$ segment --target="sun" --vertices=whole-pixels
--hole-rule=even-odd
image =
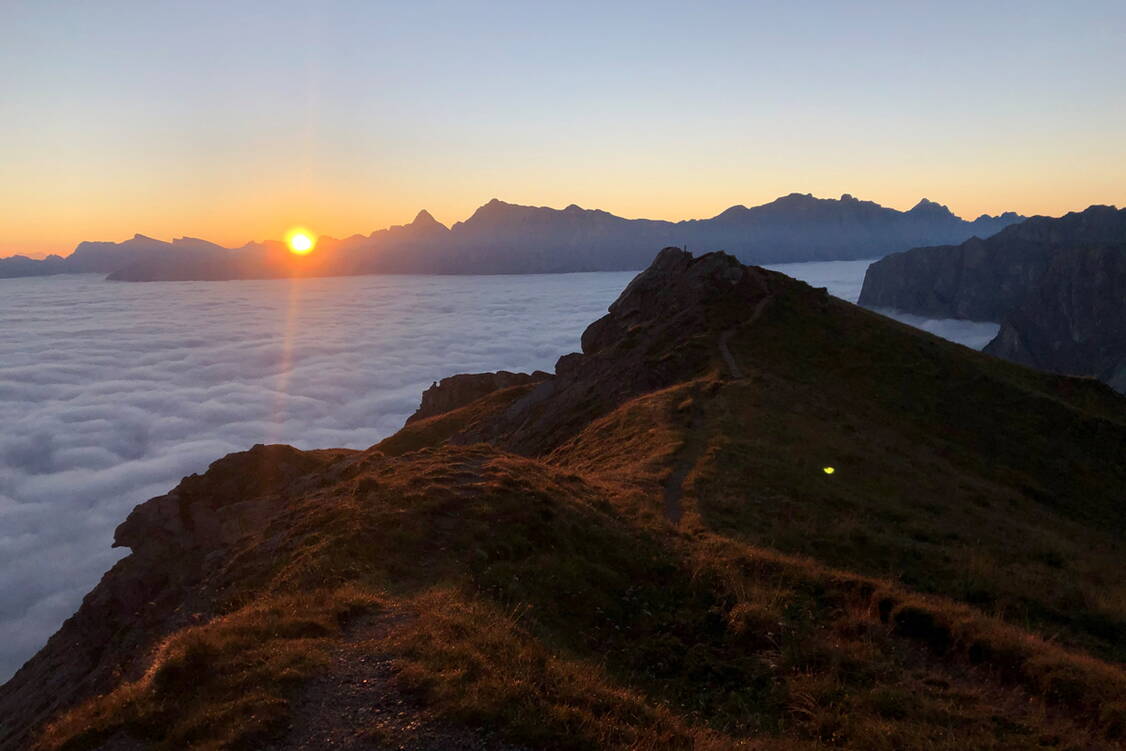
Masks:
[[[298,255],[305,255],[311,252],[315,245],[315,241],[310,233],[301,228],[294,228],[289,231],[286,236],[286,242],[291,252]]]

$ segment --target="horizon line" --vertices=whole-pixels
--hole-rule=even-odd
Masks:
[[[796,196],[811,198],[815,200],[840,202],[848,199],[861,203],[868,203],[902,213],[907,213],[925,203],[935,204],[961,220],[971,222],[984,217],[996,217],[1011,213],[1030,218],[1034,216],[1048,216],[1043,214],[1024,215],[1012,209],[995,215],[984,212],[972,218],[958,215],[946,204],[923,197],[908,208],[902,209],[846,193],[834,198],[794,191],[779,196],[769,201],[751,206],[741,203],[732,204],[710,216],[680,219],[659,219],[641,216],[632,217],[619,215],[603,209],[583,207],[573,202],[561,208],[551,206],[515,203],[494,197],[479,205],[468,217],[447,224],[439,220],[426,208],[419,209],[410,221],[399,224],[392,224],[363,233],[359,232],[337,236],[326,234],[316,234],[317,243],[325,239],[338,241],[356,237],[370,237],[376,233],[412,225],[424,212],[440,225],[448,229],[469,220],[481,209],[491,204],[496,203],[524,208],[564,211],[573,207],[586,211],[599,211],[627,221],[648,221],[678,224],[683,222],[712,220],[730,210],[739,208],[752,209],[769,205],[783,199]],[[141,232],[135,232],[122,240],[82,240],[69,251],[49,251],[36,256],[18,252],[5,256],[0,256],[0,260],[22,256],[34,260],[42,260],[52,256],[66,257],[84,243],[107,243],[118,244],[141,237],[170,245],[178,240],[197,240],[230,250],[237,250],[250,246],[284,242],[274,238],[259,240],[251,239],[241,244],[225,245],[192,234],[174,235],[167,240]],[[1061,215],[1084,209],[1074,209]]]

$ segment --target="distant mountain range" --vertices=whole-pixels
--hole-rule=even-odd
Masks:
[[[0,259],[0,278],[5,278],[73,273],[110,273],[137,263],[158,254],[169,258],[193,256],[197,254],[222,253],[226,254],[236,252],[206,241],[193,238],[178,238],[168,242],[138,234],[129,240],[120,243],[87,241],[80,243],[70,255],[65,257],[55,254],[42,259],[34,259],[20,255]]]
[[[254,243],[232,250],[201,240],[183,237],[170,243],[139,235],[123,243],[83,243],[69,256],[35,260],[19,256],[0,260],[0,277],[96,272],[124,281],[209,280],[388,273],[457,274],[540,273],[643,269],[656,247],[678,246],[700,251],[725,250],[748,264],[872,258],[916,246],[961,242],[973,236],[987,237],[1024,218],[1012,212],[965,221],[944,206],[926,199],[904,212],[845,195],[836,200],[795,193],[756,207],[734,206],[711,218],[676,222],[625,218],[572,205],[562,210],[509,204],[495,199],[477,209],[470,218],[447,228],[424,210],[410,224],[341,239],[321,237],[315,252],[304,257],[292,256],[281,242]]]
[[[890,255],[868,267],[859,301],[865,307],[889,308],[930,317],[996,321],[1002,324],[998,336],[986,346],[985,352],[1045,370],[1096,377],[1126,393],[1126,210],[1108,206],[1094,206],[1056,218],[1035,217],[1007,228],[987,239],[974,238],[956,246],[922,247]]]

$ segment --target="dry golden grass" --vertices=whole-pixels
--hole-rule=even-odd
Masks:
[[[337,590],[263,599],[209,623],[180,630],[158,647],[144,676],[83,704],[47,725],[37,748],[64,751],[95,748],[118,732],[146,740],[163,749],[208,749],[255,748],[278,731],[288,717],[287,700],[293,689],[325,664],[327,650],[343,621],[361,611],[379,607],[382,600],[350,586]]]
[[[396,456],[422,448],[438,445],[457,433],[464,431],[477,424],[484,418],[505,407],[534,388],[537,384],[528,384],[499,390],[485,396],[462,408],[411,423],[370,449],[391,456]]]
[[[519,610],[505,611],[486,601],[468,601],[451,590],[427,592],[409,605],[419,616],[397,639],[396,646],[402,657],[402,681],[425,694],[427,702],[453,719],[470,724],[501,725],[513,739],[531,746],[567,749],[614,748],[645,749],[687,749],[720,742],[720,735],[700,728],[689,728],[667,708],[648,702],[644,696],[617,685],[594,662],[563,658],[549,650],[520,624],[524,614]]]
[[[228,598],[237,608],[212,622],[178,632],[160,647],[147,674],[58,718],[42,736],[43,749],[88,749],[119,732],[172,748],[248,748],[277,732],[289,716],[289,701],[304,679],[318,672],[349,614],[390,603],[415,615],[379,648],[398,657],[399,681],[416,690],[431,710],[453,721],[494,726],[512,741],[548,748],[797,748],[827,744],[848,748],[1014,748],[1029,737],[1057,738],[1096,747],[1122,733],[1122,669],[1063,649],[948,599],[912,594],[893,582],[848,573],[703,531],[680,533],[630,510],[608,479],[588,482],[574,472],[480,446],[445,447],[394,459],[373,453],[293,505],[284,520],[287,538],[260,551],[252,538],[238,557],[254,575],[239,579]]]
[[[1084,654],[1059,647],[1000,620],[982,615],[971,607],[942,598],[909,593],[891,583],[826,568],[812,561],[792,558],[770,551],[756,550],[719,537],[694,542],[696,576],[717,576],[721,586],[740,603],[731,612],[751,611],[763,625],[775,623],[781,602],[790,608],[800,592],[817,594],[810,607],[825,610],[837,639],[864,633],[884,641],[905,636],[923,646],[937,664],[1004,686],[1016,687],[1033,703],[1037,703],[1042,716],[1068,730],[1072,738],[1119,738],[1126,730],[1121,712],[1126,691],[1126,670]],[[871,670],[882,661],[877,653],[853,655],[857,670]]]

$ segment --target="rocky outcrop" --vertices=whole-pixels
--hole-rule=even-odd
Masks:
[[[228,575],[221,553],[246,535],[263,533],[287,500],[309,490],[310,485],[301,481],[345,452],[333,451],[302,452],[290,446],[256,446],[248,451],[231,454],[213,463],[205,474],[188,476],[171,492],[138,505],[116,531],[113,546],[131,548],[132,554],[117,563],[85,598],[79,611],[65,622],[42,649],[0,688],[0,749],[27,749],[26,732],[71,705],[78,699],[103,693],[124,679],[135,679],[149,665],[153,649],[166,634],[209,618]],[[232,574],[241,578],[249,573],[244,570]]]
[[[1120,392],[1126,392],[1126,243],[1116,245],[1061,251],[1053,255],[1037,284],[1004,319],[998,336],[984,348],[988,353],[1040,369],[1099,378]]]
[[[1057,251],[1065,248],[1124,242],[1126,238],[1126,211],[1107,206],[1093,206],[1082,212],[1074,212],[1060,218],[1035,217],[1008,227],[987,239],[974,237],[959,245],[924,247],[890,255],[869,265],[858,303],[866,307],[892,309],[923,316],[998,322],[1021,302],[1038,283]]]
[[[1012,226],[985,240],[974,238],[960,245],[922,248],[888,256],[868,267],[859,301],[865,307],[893,309],[924,316],[1003,322],[997,337],[985,348],[986,352],[1030,366],[1067,374],[1095,376],[1122,392],[1126,387],[1123,359],[1126,346],[1126,284],[1123,280],[1122,258],[1126,251],[1126,209],[1095,205],[1089,209],[1057,219],[1037,217]]]
[[[445,378],[435,383],[423,392],[419,409],[406,420],[407,424],[455,410],[495,391],[506,388],[536,383],[549,379],[551,375],[540,370],[530,374],[497,371],[492,373],[468,374],[460,374]]]
[[[1053,249],[1048,245],[992,244],[975,237],[960,245],[927,247],[890,255],[870,265],[866,273],[859,301],[864,307],[897,310],[934,318],[955,318],[980,321],[997,321],[1018,303],[1045,270]]]
[[[490,441],[521,454],[538,454],[559,445],[583,426],[632,397],[693,378],[722,362],[721,340],[725,332],[748,322],[754,311],[770,298],[772,287],[786,277],[760,268],[744,266],[727,253],[712,253],[696,257],[680,248],[670,247],[661,251],[648,269],[637,276],[610,307],[607,314],[590,325],[581,336],[582,352],[565,355],[557,361],[555,377],[539,385],[487,424],[459,437],[463,442]]]

